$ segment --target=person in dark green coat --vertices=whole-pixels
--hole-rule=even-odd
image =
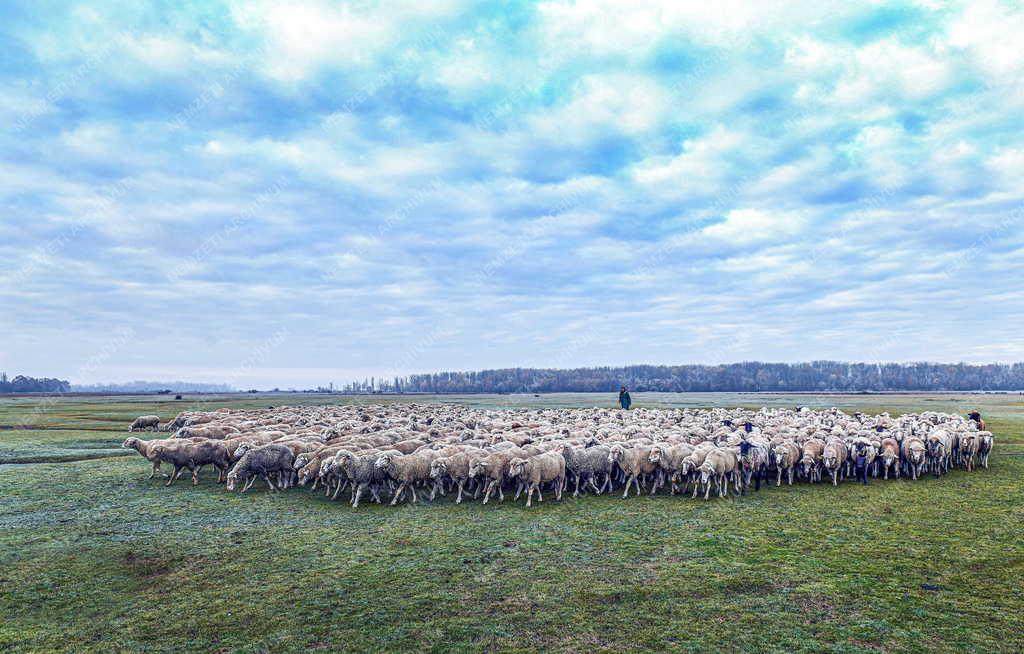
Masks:
[[[631,399],[630,395],[625,386],[622,386],[620,390],[619,397],[619,402],[622,409],[629,410],[631,403]]]

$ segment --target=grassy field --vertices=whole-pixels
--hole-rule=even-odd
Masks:
[[[209,471],[198,488],[147,481],[149,463],[118,448],[130,419],[147,412],[169,417],[193,403],[141,397],[0,400],[0,652],[538,651],[819,652],[1024,652],[1024,400],[1021,396],[801,396],[633,394],[638,406],[833,406],[866,412],[981,409],[997,437],[991,469],[924,480],[769,489],[753,496],[708,502],[674,497],[589,497],[534,506],[435,503],[389,508],[369,504],[356,510],[305,492],[228,494]],[[610,405],[615,396],[549,395],[415,398],[492,407]],[[325,396],[228,396],[202,399],[208,408],[369,401]]]

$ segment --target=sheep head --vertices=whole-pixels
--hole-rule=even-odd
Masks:
[[[711,463],[706,462],[699,467],[701,483],[707,484],[710,479],[716,476],[716,473]]]
[[[471,466],[469,472],[469,478],[475,478],[484,474],[485,474],[489,466],[488,462],[483,460],[476,460]]]
[[[527,463],[526,459],[520,458],[513,458],[509,464],[509,477],[517,477],[522,475],[525,469]]]
[[[443,476],[447,473],[447,466],[448,462],[445,457],[442,457],[435,459],[431,462],[430,471],[430,477],[436,479]]]
[[[660,462],[665,455],[663,446],[656,446],[651,448],[648,459],[650,463],[656,464]]]
[[[376,469],[383,470],[390,472],[394,470],[395,466],[394,455],[386,453],[379,456],[375,461],[374,466]]]
[[[608,458],[608,462],[612,464],[617,463],[621,460],[624,455],[625,451],[624,447],[620,445],[614,445],[610,448]]]
[[[136,437],[128,437],[122,444],[123,448],[139,450],[141,445],[141,441]]]

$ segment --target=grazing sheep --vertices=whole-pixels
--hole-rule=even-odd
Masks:
[[[527,507],[531,506],[532,495],[535,490],[539,501],[543,501],[540,485],[549,482],[554,482],[556,496],[556,500],[561,500],[565,479],[566,466],[564,457],[559,453],[549,452],[526,458],[515,458],[510,461],[509,470],[509,476],[523,481],[527,487]]]
[[[295,457],[290,448],[272,443],[247,451],[229,471],[227,477],[227,490],[231,491],[239,484],[245,484],[240,492],[245,493],[252,485],[258,477],[262,476],[272,491],[277,489],[269,475],[277,475],[279,483],[283,483],[284,475],[291,476]]]
[[[132,422],[129,428],[128,432],[143,431],[159,431],[160,421],[159,416],[153,415],[139,416]]]

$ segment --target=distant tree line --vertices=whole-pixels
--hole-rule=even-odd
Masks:
[[[105,393],[138,393],[159,392],[163,391],[205,393],[226,393],[235,390],[230,386],[225,384],[173,381],[146,381],[141,380],[130,382],[86,385],[76,384],[72,386],[72,392]]]
[[[31,393],[36,392],[61,393],[70,391],[70,383],[64,380],[49,378],[35,378],[19,375],[12,379],[8,378],[7,373],[3,372],[0,376],[0,394],[7,393]]]
[[[342,390],[350,392],[497,393],[551,392],[614,392],[623,384],[634,391],[679,392],[798,392],[929,391],[1024,391],[1024,363],[1000,364],[887,363],[883,364],[814,361],[805,363],[778,363],[746,362],[720,365],[636,366],[563,369],[514,368],[465,372],[447,372],[413,375],[391,379],[370,379],[345,385]]]

